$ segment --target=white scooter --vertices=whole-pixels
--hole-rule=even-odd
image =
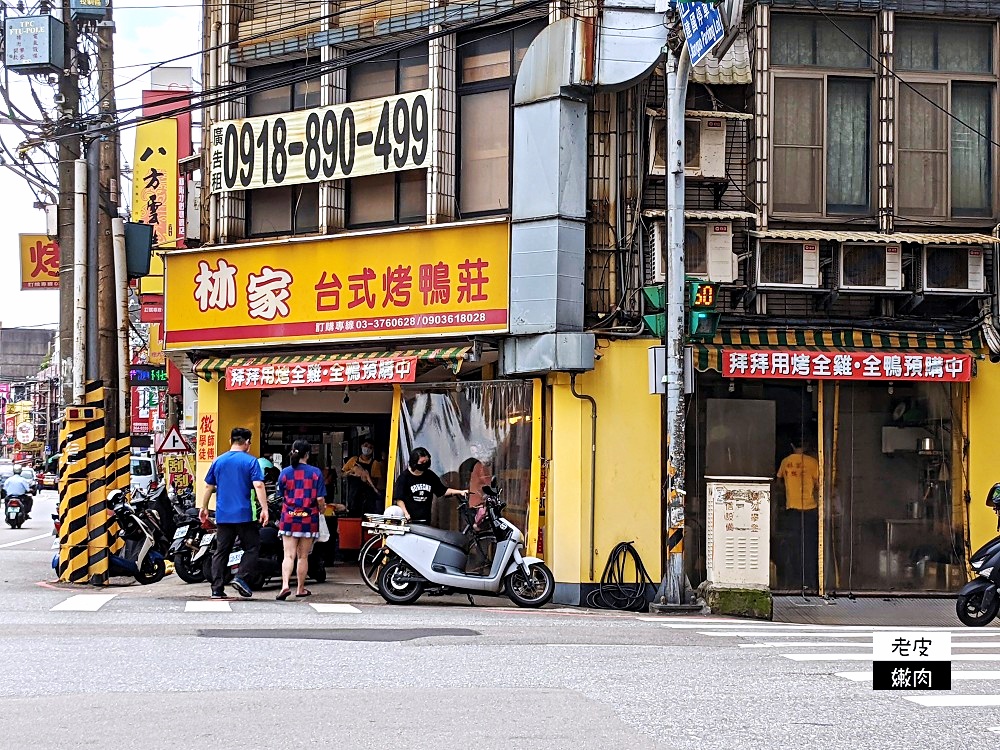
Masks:
[[[507,505],[499,500],[500,490],[494,484],[483,489],[485,514],[481,521],[480,535],[489,535],[496,540],[495,554],[485,575],[475,575],[465,572],[470,550],[475,543],[476,535],[446,531],[419,524],[404,524],[386,531],[385,545],[389,551],[389,557],[378,578],[379,593],[389,604],[412,604],[425,592],[436,594],[459,593],[470,595],[506,595],[519,607],[537,608],[550,601],[554,593],[555,583],[553,575],[541,559],[523,556],[524,536],[512,523],[502,517],[501,511]]]

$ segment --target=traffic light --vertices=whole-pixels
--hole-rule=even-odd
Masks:
[[[665,293],[665,286],[661,284],[642,287],[642,291],[647,303],[647,309],[651,311],[643,317],[644,323],[651,333],[661,339],[665,336],[666,328],[666,317],[665,308],[666,304]]]
[[[714,338],[721,315],[716,309],[719,285],[715,283],[688,280],[688,301],[690,309],[688,313],[688,334],[691,339],[708,340]]]

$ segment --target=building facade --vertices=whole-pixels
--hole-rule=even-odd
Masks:
[[[165,254],[165,349],[197,390],[197,459],[201,476],[237,424],[253,428],[261,454],[281,455],[298,436],[320,445],[320,463],[338,471],[367,438],[385,458],[385,485],[401,470],[410,447],[425,444],[446,480],[467,486],[480,464],[503,481],[513,516],[557,575],[559,602],[583,603],[617,542],[633,541],[654,578],[663,570],[665,464],[661,397],[650,393],[650,350],[659,343],[642,319],[652,311],[641,290],[665,282],[665,28],[651,3],[454,3],[392,0],[380,3],[258,3],[205,5],[204,71],[208,87],[227,92],[208,103],[202,148],[200,245]],[[694,282],[711,284],[718,330],[691,338],[685,550],[689,576],[698,583],[714,566],[714,493],[745,479],[766,487],[772,512],[745,535],[764,542],[751,561],[773,590],[939,591],[961,582],[972,527],[964,498],[973,486],[970,399],[979,391],[994,299],[996,20],[877,4],[866,10],[791,3],[753,4],[727,52],[693,67],[685,117],[686,272]],[[455,522],[451,509],[441,506],[435,522]],[[337,495],[354,503],[349,485],[338,482]]]

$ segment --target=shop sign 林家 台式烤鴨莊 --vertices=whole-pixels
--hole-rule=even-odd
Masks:
[[[507,332],[508,328],[509,286],[509,224],[505,221],[490,221],[307,240],[282,245],[264,244],[167,254],[165,348],[172,350],[302,342],[352,341]]]
[[[972,375],[972,356],[964,353],[882,352],[875,351],[845,352],[811,351],[807,352],[780,350],[773,351],[722,349],[722,375],[726,378],[830,379],[863,381],[867,380],[927,382],[968,382]]]

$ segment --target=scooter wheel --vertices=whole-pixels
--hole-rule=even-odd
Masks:
[[[508,576],[505,582],[507,595],[517,606],[524,608],[535,608],[540,607],[549,602],[554,594],[555,584],[554,577],[550,570],[542,563],[536,563],[530,566],[530,578],[519,568]]]
[[[201,561],[196,562],[192,562],[191,558],[192,556],[190,550],[182,550],[174,555],[173,560],[175,572],[181,580],[187,583],[200,583],[206,580],[203,566]]]
[[[395,560],[384,567],[379,578],[379,593],[389,604],[400,605],[407,605],[416,602],[423,592],[423,584],[415,581],[404,581],[399,579],[413,576],[415,574],[406,563],[400,560]]]
[[[313,555],[308,558],[308,576],[318,583],[324,583],[327,578],[327,571],[322,557],[318,555]]]
[[[959,596],[956,602],[956,610],[959,620],[968,627],[981,627],[986,625],[994,619],[1000,610],[1000,597],[995,596],[991,604],[986,610],[982,610],[983,591],[978,591],[972,594]]]
[[[166,567],[164,558],[147,558],[144,562],[142,569],[135,577],[138,582],[143,585],[148,585],[156,583],[163,579],[166,573]]]

